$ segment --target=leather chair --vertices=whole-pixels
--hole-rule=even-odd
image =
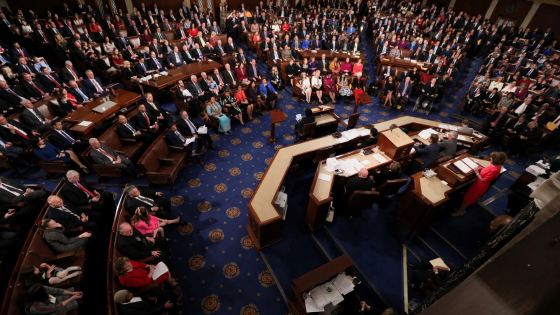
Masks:
[[[315,133],[316,128],[317,124],[316,122],[312,122],[314,123],[309,123],[304,125],[303,129],[300,133],[300,131],[296,129],[297,134],[296,141],[303,141],[307,139],[312,139],[312,138]]]
[[[312,162],[316,164],[323,160],[327,159],[335,150],[334,151],[333,146],[329,146],[324,148],[323,148],[316,151],[316,155],[315,156],[312,160]]]
[[[51,180],[55,178],[51,174],[55,174],[66,173],[70,168],[70,164],[63,161],[44,161],[40,159],[33,153],[33,149],[31,147],[26,149],[26,153],[47,173],[47,178]]]
[[[397,194],[402,186],[403,186],[407,183],[407,179],[401,178],[402,179],[388,180],[382,184],[376,189],[380,194],[381,197],[386,197],[391,196]]]
[[[179,152],[172,152],[165,141],[156,141],[141,158],[138,163],[140,167],[144,170],[146,176],[150,182],[150,186],[157,184],[169,184],[172,190],[174,189],[173,184],[179,174],[179,172],[185,164],[187,157],[183,149]]]
[[[340,120],[339,123],[346,129],[344,130],[354,129],[357,124],[361,112],[357,112],[359,113],[355,113],[349,116],[349,118],[344,120]]]
[[[350,197],[347,206],[349,210],[353,212],[357,211],[361,212],[362,209],[371,209],[376,201],[380,198],[380,193],[377,191],[354,191]],[[362,216],[367,222],[368,218],[365,214],[361,213]]]
[[[191,106],[187,103],[180,100],[176,94],[178,87],[179,86],[175,86],[170,89],[170,93],[173,101],[177,110],[177,112],[180,112],[184,110],[188,112],[190,118],[191,117],[196,117],[196,113],[195,108]]]
[[[454,156],[450,155],[452,156],[448,156],[440,158],[432,163],[432,164],[427,166],[427,168],[432,169],[441,164],[450,160],[454,158]]]
[[[142,147],[144,146],[144,142],[135,140],[134,138],[120,138],[116,130],[117,126],[116,124],[110,128],[98,138],[99,141],[114,150],[118,153],[122,154],[132,160],[136,160],[142,152]]]
[[[457,157],[468,153],[468,149],[465,149],[455,152],[455,154],[453,154],[453,157]]]
[[[92,147],[88,147],[81,155],[82,159],[87,163],[90,169],[94,170],[98,177],[98,181],[103,184],[103,177],[118,177],[122,184],[123,178],[121,170],[115,165],[103,165],[95,164],[89,156]]]

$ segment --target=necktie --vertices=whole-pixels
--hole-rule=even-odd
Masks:
[[[134,26],[134,29],[137,34],[135,35],[140,35],[139,31],[138,31],[136,26]]]
[[[42,90],[37,87],[36,84],[31,81],[32,82],[29,82],[32,86],[40,92],[42,96],[45,94]]]
[[[23,194],[23,190],[16,187],[11,186],[4,183],[2,183],[1,186],[5,189],[11,192],[15,195],[17,196],[21,195],[22,192]]]
[[[137,132],[130,124],[126,123],[125,126],[131,130],[134,134]]]
[[[201,60],[204,60],[204,57],[201,52],[200,49],[197,49],[197,51]]]
[[[75,140],[63,130],[61,130],[59,131],[61,135],[65,138],[72,144],[73,144],[77,141]]]
[[[97,91],[100,93],[102,92],[102,88],[101,87],[97,82],[95,79],[90,79],[90,80],[94,85]]]
[[[183,30],[181,28],[182,39],[185,39],[186,37]]]
[[[76,217],[77,219],[81,221],[81,217],[75,213],[71,211],[65,207],[62,207],[58,209],[66,213],[67,213],[72,216]]]
[[[192,135],[196,134],[196,129],[193,123],[188,119],[186,119],[187,124],[188,124],[192,134],[194,134]]]
[[[218,46],[218,47],[222,56],[224,53],[221,46]]]
[[[47,75],[47,76],[59,89],[61,86],[51,75]]]
[[[39,30],[40,35],[42,36],[45,42],[48,42],[47,38],[45,36],[41,30]]]
[[[530,76],[533,70],[534,69],[530,69],[528,73],[528,76]]]
[[[85,101],[89,99],[81,90],[80,88],[76,88],[76,89],[83,99]]]
[[[500,119],[501,119],[502,115],[501,113],[500,113],[496,120],[495,119],[494,124],[497,124]]]
[[[141,196],[139,196],[136,198],[151,206],[154,206],[155,204],[153,200],[153,199]]]
[[[99,148],[98,151],[106,156],[112,160],[112,161],[117,160],[117,158],[103,150],[104,149]]]
[[[179,131],[175,131],[175,134],[180,138],[183,143],[186,142],[186,138],[182,136],[182,135]]]
[[[559,122],[560,124],[560,116],[558,116],[554,121],[553,123],[557,125]]]
[[[20,99],[22,100],[25,98],[23,98],[9,88],[8,91],[9,92]]]
[[[224,84],[220,75],[218,73],[217,77],[219,81],[221,86],[224,86]]]
[[[71,73],[76,81],[77,79],[78,81],[78,78],[76,74],[73,70],[73,69],[70,68],[70,69],[67,68]]]
[[[147,116],[145,112],[143,113],[142,113],[146,121],[148,126],[152,126],[150,124],[149,118]]]
[[[161,66],[157,59],[158,58],[153,58],[153,59],[155,62],[159,70],[161,67]]]
[[[257,74],[257,70],[255,65],[253,65],[254,75],[256,78]]]
[[[38,120],[42,122],[44,121],[44,117],[39,113],[37,109],[33,108],[35,109],[31,109],[31,111]]]
[[[91,192],[79,183],[74,184],[88,195],[92,197],[93,198],[97,197]]]
[[[18,51],[19,51],[21,56],[24,57],[25,57],[25,56],[21,49],[18,49]]]

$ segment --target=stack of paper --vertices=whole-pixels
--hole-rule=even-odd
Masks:
[[[532,174],[533,175],[538,176],[546,173],[546,171],[540,167],[535,165],[532,165],[527,168],[526,167],[526,171]]]
[[[388,161],[384,156],[378,153],[374,153],[373,156],[379,163],[384,163]]]
[[[166,71],[163,71],[159,73],[163,76],[166,76],[170,74]]]
[[[340,143],[348,142],[348,139],[343,136],[339,138],[336,140]]]
[[[471,168],[466,165],[462,160],[460,160],[453,163],[453,164],[460,169],[461,172],[465,174],[471,172]]]
[[[204,125],[203,125],[199,127],[197,131],[198,134],[207,134],[207,132],[208,128]]]
[[[318,308],[319,308],[323,309],[325,305],[329,304],[330,302],[324,293],[324,288],[323,290],[322,286],[317,286],[317,287],[310,291],[309,293],[311,297],[315,302]]]
[[[345,295],[353,291],[354,287],[354,285],[350,278],[344,273],[340,273],[332,282],[340,293],[344,295]]]
[[[356,138],[360,136],[359,132],[355,129],[350,129],[352,130],[348,130],[342,133],[343,137],[344,137],[349,140],[355,139]]]
[[[417,135],[421,138],[425,140],[429,139],[431,135],[431,134],[427,129],[422,131]]]
[[[156,266],[156,267],[152,275],[152,279],[154,280],[158,278],[165,273],[168,272],[168,268],[163,262],[159,262]]]
[[[359,171],[362,167],[363,169],[363,164],[358,161],[357,159],[353,158],[351,159],[349,159],[345,160],[345,162],[353,167],[357,170]]]
[[[535,181],[527,185],[527,186],[533,190],[536,190],[545,180],[545,179],[539,176],[540,177],[537,177]]]
[[[318,312],[322,312],[324,311],[324,307],[319,307],[315,301],[311,296],[307,295],[304,299],[305,300],[306,312],[309,313]]]
[[[449,130],[456,131],[458,130],[458,127],[454,125],[447,125],[449,126]]]
[[[325,170],[329,171],[327,172],[332,172],[340,166],[340,162],[335,158],[327,158],[326,163]]]
[[[344,161],[340,161],[342,162],[340,168],[346,172],[347,174],[351,176],[357,174],[358,172],[353,165]]]
[[[90,121],[83,121],[81,122],[77,125],[86,127],[89,126],[92,122]]]
[[[544,160],[540,160],[535,163],[542,168],[547,169],[551,168],[550,167],[550,164],[543,161]]]
[[[458,135],[458,140],[465,141],[467,140],[465,136],[463,135]]]
[[[185,145],[186,143],[187,145],[194,142],[196,139],[195,137],[189,137],[191,138],[187,138],[185,141]]]
[[[437,127],[444,129],[449,129],[449,125],[443,124],[439,124],[439,126]]]
[[[322,180],[329,182],[331,181],[331,176],[321,173],[320,173],[318,177],[321,181]]]
[[[461,160],[469,167],[473,170],[480,167],[479,165],[469,158],[467,157]]]
[[[365,128],[363,130],[362,128],[359,132],[360,136],[366,136],[370,134],[370,130]]]
[[[449,268],[441,258],[435,258],[437,259],[430,260],[431,265],[435,267],[442,267]]]

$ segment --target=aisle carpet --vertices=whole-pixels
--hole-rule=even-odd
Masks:
[[[307,206],[307,193],[310,188],[309,175],[299,172],[288,178],[287,187],[300,197],[291,198],[287,221],[283,229],[284,241],[265,250],[263,254],[273,270],[269,269],[247,235],[247,204],[277,149],[294,143],[295,114],[301,114],[308,105],[294,100],[289,87],[282,91],[278,105],[287,115],[288,121],[276,127],[277,144],[271,144],[266,141],[270,132],[270,115],[265,114],[242,126],[236,121],[232,121],[233,136],[225,136],[211,131],[218,151],[208,151],[202,159],[206,166],[192,165],[185,167],[175,185],[175,192],[164,186],[156,187],[173,200],[173,215],[181,214],[189,224],[180,228],[168,227],[165,235],[170,238],[173,255],[172,276],[181,279],[182,301],[188,314],[286,314],[290,312],[272,274],[279,280],[280,288],[288,297],[291,293],[290,284],[293,279],[329,261],[318,248],[302,219]],[[374,218],[367,223],[361,222],[351,225],[341,221],[335,222],[334,233],[339,236],[349,229],[354,229],[343,241],[350,255],[360,263],[389,306],[403,310],[402,241],[383,225],[387,220]],[[479,234],[492,216],[488,210],[501,215],[506,189],[525,168],[527,159],[508,159],[507,170],[498,184],[500,188],[489,192],[494,195],[502,193],[500,198],[470,213],[474,218],[457,219],[451,225],[449,216],[440,217],[432,224],[469,256],[478,249],[469,234],[474,229]],[[397,117],[403,114],[457,124],[458,120],[453,118],[460,100],[474,77],[473,72],[480,65],[480,61],[466,59],[449,92],[441,102],[440,111],[427,116],[422,111],[411,113],[411,106],[405,113],[381,109],[376,98],[371,105],[360,106],[360,125],[372,124]],[[40,179],[44,174],[40,169],[23,170],[26,179],[9,171],[1,173],[24,182],[42,182],[51,190],[56,182]],[[361,50],[366,56],[365,75],[372,78],[374,73],[369,42]],[[353,104],[335,104],[335,113],[343,119],[352,114]],[[379,240],[364,251],[359,242],[360,238],[368,239],[374,236]],[[117,180],[108,180],[108,189],[119,195],[122,191]],[[167,95],[159,99],[167,109],[175,110],[171,98]],[[442,248],[442,255],[456,256],[451,248]],[[147,186],[147,180],[143,179],[129,182],[141,186]],[[260,71],[266,73],[266,65],[259,60]],[[87,175],[86,179],[93,182],[97,180],[96,175]],[[492,150],[480,153],[487,156]],[[369,299],[381,300],[378,296]]]

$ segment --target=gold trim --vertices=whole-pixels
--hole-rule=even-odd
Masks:
[[[403,245],[403,278],[404,284],[403,282],[403,287],[404,293],[403,291],[404,299],[404,312],[408,314],[408,290],[407,263],[407,250],[406,245]]]

